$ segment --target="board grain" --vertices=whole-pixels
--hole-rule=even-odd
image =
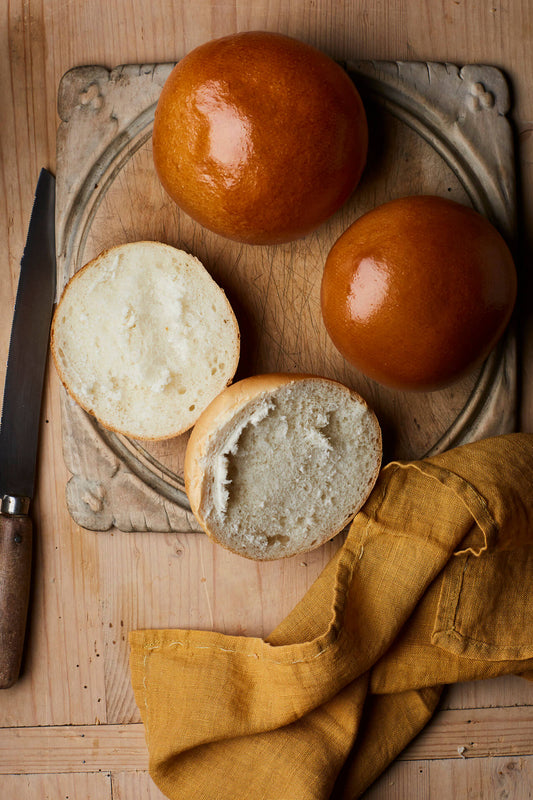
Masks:
[[[180,211],[165,194],[156,177],[151,157],[151,132],[156,102],[173,64],[126,65],[110,70],[97,66],[78,67],[65,74],[59,87],[58,110],[62,121],[57,134],[57,225],[59,288],[85,263],[109,246],[142,239],[162,240],[193,253],[201,260],[231,300],[241,328],[242,347],[237,379],[253,373],[278,371],[308,372],[338,379],[360,392],[375,409],[384,432],[385,458],[416,458],[482,437],[514,430],[516,423],[516,342],[512,327],[481,368],[445,390],[429,393],[406,393],[385,389],[352,369],[331,344],[321,320],[319,292],[323,263],[332,244],[354,219],[378,204],[405,194],[439,194],[469,205],[489,217],[513,246],[516,226],[515,178],[512,131],[506,116],[509,110],[509,89],[502,72],[490,66],[431,63],[363,61],[343,64],[360,90],[368,112],[372,151],[363,179],[353,197],[334,217],[305,239],[279,246],[255,247],[232,242],[205,230]],[[77,524],[92,530],[199,532],[183,488],[183,459],[188,435],[149,445],[105,430],[63,393],[63,450],[70,477],[66,490],[68,510]]]

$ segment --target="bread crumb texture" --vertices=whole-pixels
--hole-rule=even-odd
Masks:
[[[195,257],[169,246],[152,242],[137,242],[108,250],[75,275],[66,288],[55,315],[52,336],[53,352],[58,370],[67,388],[78,402],[108,427],[141,438],[167,438],[190,428],[203,410],[231,379],[237,366],[239,346],[238,326],[226,296]]]
[[[314,549],[343,529],[366,499],[377,477],[381,459],[381,434],[375,415],[358,395],[333,382],[310,378],[283,386],[274,391],[261,392],[210,438],[202,460],[203,477],[200,513],[209,530],[220,543],[245,556],[256,559],[274,559]]]

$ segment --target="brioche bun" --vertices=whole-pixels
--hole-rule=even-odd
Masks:
[[[366,159],[368,134],[362,100],[347,73],[332,59],[311,46],[284,35],[259,31],[240,33],[210,41],[194,49],[177,64],[164,85],[155,114],[153,133],[153,154],[156,171],[166,192],[185,212],[208,229],[231,239],[254,244],[283,242],[302,237],[327,220],[348,198],[360,179]]]
[[[434,390],[452,382],[483,361],[501,336],[510,318],[516,297],[517,279],[512,256],[503,238],[487,219],[471,209],[450,200],[431,196],[413,196],[391,201],[365,214],[349,227],[333,246],[326,260],[321,289],[321,304],[324,323],[335,346],[350,363],[368,376],[385,385],[401,389]]]
[[[363,505],[377,478],[382,456],[381,431],[375,415],[359,395],[336,381],[305,375],[270,374],[250,377],[234,384],[219,395],[202,414],[191,434],[185,455],[185,486],[193,513],[206,533],[216,542],[238,554],[255,560],[273,560],[312,550],[339,533]]]
[[[51,351],[59,376],[70,395],[88,412],[96,417],[105,427],[138,439],[163,439],[178,435],[191,427],[207,405],[232,380],[239,358],[239,331],[236,319],[225,294],[195,257],[165,244],[154,242],[136,242],[115,247],[103,252],[74,275],[65,288],[53,318],[51,336]]]

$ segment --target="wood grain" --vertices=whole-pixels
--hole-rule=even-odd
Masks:
[[[21,775],[22,774],[2,776],[1,786],[4,797],[19,800],[79,800],[113,800],[112,789],[112,781],[109,773],[96,772],[92,773],[63,774],[57,775],[43,774]],[[155,794],[153,800],[159,800]]]
[[[132,797],[136,800],[164,800],[164,796],[146,772],[114,772],[111,777],[112,781],[113,795],[113,800],[131,800]]]
[[[411,800],[427,800],[427,798],[446,798],[446,800],[464,800],[464,798],[476,798],[476,800],[503,800],[507,798],[514,800],[530,800],[533,781],[533,758],[512,756],[483,759],[461,759],[434,761],[396,762],[363,796],[363,800],[394,800],[407,797]]]
[[[47,377],[36,502],[33,583],[29,617],[29,637],[20,682],[0,696],[2,747],[1,797],[40,800],[48,798],[160,800],[162,796],[145,774],[146,750],[129,683],[126,637],[129,629],[144,625],[177,625],[216,628],[230,632],[267,633],[295,603],[332,554],[329,550],[304,560],[258,570],[251,564],[242,569],[233,559],[222,555],[198,534],[134,534],[96,535],[79,529],[67,512],[64,488],[69,477],[62,456],[59,385],[52,370]],[[423,60],[494,64],[503,69],[513,83],[513,121],[518,145],[521,290],[519,309],[522,378],[521,429],[533,432],[533,329],[531,264],[533,260],[533,9],[530,0],[467,3],[463,0],[384,0],[380,3],[290,0],[121,0],[116,4],[101,0],[12,0],[0,4],[0,128],[0,237],[4,245],[0,268],[0,380],[3,384],[13,303],[36,179],[41,165],[55,170],[57,116],[56,97],[60,78],[70,68],[86,64],[157,63],[174,61],[205,39],[248,28],[279,30],[317,45],[339,60]],[[463,758],[452,750],[468,742],[450,718],[437,717],[425,733],[445,732],[439,748],[428,740],[427,758],[396,762],[366,795],[372,800],[418,798],[511,797],[516,800],[528,797],[533,783],[533,757],[525,753],[503,757],[499,731],[503,727],[507,743],[513,740],[509,724],[522,725],[533,704],[532,685],[515,677],[453,687],[443,701],[452,710],[484,708],[490,710],[491,745]],[[76,772],[66,749],[61,773],[21,774],[21,765],[44,765],[36,748],[53,749],[55,726],[94,727],[95,720],[131,727],[141,772],[121,768],[115,752],[101,751],[101,772]],[[22,738],[7,740],[27,728],[39,731],[39,745]],[[524,732],[524,750],[531,752],[531,743]],[[393,162],[392,181],[402,164]]]
[[[130,724],[78,725],[0,729],[0,774],[10,773],[16,757],[18,761],[17,771],[24,774],[45,773],[95,772],[99,770],[113,772],[129,772],[148,769],[148,755],[145,742],[143,725],[139,723]],[[498,754],[517,757],[533,756],[533,707],[515,709],[512,720],[506,708],[439,711],[435,719],[399,757],[399,761],[440,760],[489,757]]]

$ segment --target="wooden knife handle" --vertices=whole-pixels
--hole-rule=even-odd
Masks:
[[[32,521],[27,515],[16,515],[0,514],[0,689],[7,688],[15,683],[19,675],[24,642],[30,588],[32,545]]]

